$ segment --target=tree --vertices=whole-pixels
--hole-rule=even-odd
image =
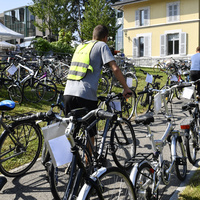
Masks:
[[[107,27],[109,31],[109,36],[113,37],[111,38],[115,38],[115,37],[117,30],[120,26],[121,25],[116,26],[116,18],[115,11],[111,8],[110,4],[112,3],[110,1],[102,0],[88,0],[88,3],[85,4],[85,11],[81,25],[81,39],[84,40],[91,40],[94,27],[100,24],[107,26]]]
[[[74,21],[70,16],[70,11],[68,7],[68,6],[71,1],[72,0],[33,0],[34,5],[29,6],[29,11],[39,19],[41,19],[41,21],[34,21],[34,25],[39,28],[40,31],[44,31],[48,28],[50,37],[51,37],[53,33],[57,35],[60,29],[64,28],[65,29],[71,30],[73,33],[74,28],[73,27],[73,21]]]

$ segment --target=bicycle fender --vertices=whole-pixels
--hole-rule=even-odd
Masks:
[[[149,161],[145,160],[139,163],[136,163],[131,171],[130,176],[129,177],[134,187],[135,187],[135,182],[136,180],[139,167],[144,163],[147,163],[151,165],[151,163]]]
[[[77,200],[85,200],[92,186],[90,184],[86,183],[85,183],[81,189],[77,198]],[[104,167],[101,168],[92,174],[90,177],[93,181],[96,181],[98,177],[99,178],[107,169]]]

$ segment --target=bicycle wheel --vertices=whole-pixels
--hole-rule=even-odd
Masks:
[[[1,136],[0,143],[0,169],[1,173],[5,175],[5,176],[12,177],[20,176],[27,172],[34,164],[39,156],[42,144],[42,137],[41,132],[37,125],[35,123],[31,122],[14,122],[11,126],[10,128],[11,132],[5,131],[4,132]]]
[[[191,131],[190,129],[185,131],[189,133],[189,135],[185,137],[185,141],[187,154],[189,162],[194,165],[195,164],[197,157],[196,159],[198,148],[198,141],[197,132],[195,131]]]
[[[152,106],[152,99],[151,101],[152,96],[147,93],[143,93],[145,94],[141,94],[138,96],[135,108],[135,114],[137,117],[140,113],[144,113],[145,111],[145,113],[149,112],[150,106],[151,104]]]
[[[60,82],[62,86],[65,86],[67,81],[67,76],[69,71],[69,67],[68,66],[64,66],[62,67],[61,68],[61,73],[59,77],[60,78]]]
[[[153,68],[154,72],[160,72],[161,68],[162,67],[158,64],[154,65]]]
[[[38,84],[38,80],[34,78],[29,78],[31,79],[26,80],[23,85],[22,92],[23,95],[26,100],[33,103],[37,103],[41,101],[44,95],[44,88],[42,87],[38,87],[37,86]],[[36,91],[36,86],[37,88],[37,89]]]
[[[110,143],[111,147],[111,153],[113,157],[114,161],[118,167],[122,169],[127,170],[131,168],[132,164],[131,162],[126,162],[128,161],[132,158],[135,157],[136,151],[136,140],[134,131],[132,126],[130,122],[127,120],[123,118],[119,121],[117,121],[114,127],[111,131],[111,139]]]
[[[105,172],[100,175],[96,181],[96,182],[99,186],[99,188],[101,188],[103,198],[106,200],[114,199],[123,200],[135,200],[135,192],[131,182],[126,172],[118,168],[114,167],[109,167],[111,168],[107,168]],[[86,197],[83,197],[81,192],[80,194],[81,196],[78,197],[78,199],[94,200],[98,200],[100,199],[94,187],[91,187],[89,191],[88,192]]]
[[[178,100],[180,100],[182,95],[182,89],[179,88],[175,88],[175,93]]]
[[[10,99],[16,103],[19,104],[21,104],[23,100],[23,96],[20,88],[18,85],[11,85],[8,89],[8,94]]]
[[[97,92],[98,95],[103,94],[108,92],[109,84],[109,83],[106,77],[105,76],[101,76],[103,77],[99,80]]]
[[[134,91],[133,90],[132,96],[130,98],[126,99],[125,99],[121,102],[122,116],[128,120],[132,120],[131,119],[134,113],[136,104],[136,95]]]
[[[7,67],[4,67],[3,71],[1,73],[1,78],[5,79],[9,79],[5,81],[4,80],[4,85],[6,88],[7,90],[8,88],[9,87],[12,80],[14,81],[14,78],[16,81],[17,77],[16,78],[14,73],[14,76],[10,75],[11,74],[7,71],[10,66],[5,66]]]
[[[136,90],[138,85],[138,81],[136,75],[130,72],[129,72],[125,74],[125,78],[128,86],[129,86],[130,89],[135,91]]]
[[[72,163],[73,162],[66,164],[59,167],[54,167],[52,163],[49,170],[49,176],[50,188],[53,196],[55,200],[62,200],[66,191],[70,177],[71,173],[71,169]],[[86,166],[86,157],[87,159],[87,173],[90,174],[92,173],[92,159],[88,150],[80,143],[78,143],[77,146],[79,148],[79,152],[82,158],[83,162]],[[77,168],[75,171],[74,175],[73,173],[73,181],[74,181],[76,174],[76,173],[78,170],[78,166],[76,166]],[[81,184],[81,185],[82,186],[84,183]],[[84,148],[84,152],[83,150]]]
[[[153,179],[153,172],[152,174],[153,169],[150,164],[147,163],[147,162],[143,162],[145,163],[141,164],[139,168],[136,176],[135,185],[134,185],[135,187],[137,200],[156,200],[158,199],[158,195],[159,191],[157,189],[156,194],[154,194],[152,193]],[[156,181],[157,183],[157,178]]]
[[[178,179],[182,181],[186,178],[187,168],[187,163],[186,156],[184,156],[185,150],[184,152],[184,147],[182,141],[179,141],[183,139],[179,138],[176,141],[176,154],[175,169]]]
[[[44,94],[42,98],[42,100],[49,101],[55,100],[53,99],[56,97],[57,93],[57,88],[55,84],[51,81],[46,79],[42,79],[44,80],[41,80],[37,83],[36,88],[37,97],[38,96],[40,96],[40,93],[42,89],[41,88],[43,87]]]

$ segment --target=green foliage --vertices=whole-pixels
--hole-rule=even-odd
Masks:
[[[81,39],[84,40],[91,40],[94,27],[95,27],[100,24],[107,26],[107,27],[109,31],[109,36],[112,36],[114,39],[115,37],[117,29],[121,26],[117,26],[116,28],[116,19],[115,12],[110,6],[110,2],[105,0],[88,0],[88,3],[85,4],[85,11],[83,20],[81,24],[81,34],[82,32]]]
[[[68,4],[72,1],[69,0],[33,0],[34,5],[29,6],[29,9],[33,15],[38,16],[36,17],[42,20],[40,21],[34,21],[34,25],[39,28],[40,31],[44,31],[47,29],[49,30],[49,34],[51,37],[52,33],[54,34],[58,34],[58,30],[61,28],[66,28],[70,30],[74,31],[73,24],[74,20],[69,16],[71,15]]]
[[[54,52],[61,53],[67,53],[71,54],[74,53],[74,49],[71,45],[71,42],[73,38],[72,35],[72,34],[69,30],[68,32],[63,29],[61,29],[61,31],[59,33],[59,39],[58,41],[49,43],[48,41],[42,38],[40,38],[34,39],[38,41],[35,44],[35,49],[40,52],[43,53],[43,52],[47,52],[51,50]]]
[[[37,39],[34,39],[38,41],[34,43],[35,49],[40,52],[47,52],[51,50],[51,46],[49,42],[46,40],[42,38],[35,38]]]

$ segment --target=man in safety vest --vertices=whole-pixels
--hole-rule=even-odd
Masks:
[[[64,94],[65,114],[69,113],[72,109],[86,107],[89,111],[97,108],[97,94],[98,82],[101,75],[102,65],[108,64],[111,68],[114,74],[121,84],[123,86],[124,90],[123,94],[126,98],[130,97],[132,92],[127,85],[123,75],[121,71],[117,65],[113,56],[107,44],[108,34],[108,29],[103,25],[99,25],[94,28],[93,33],[93,40],[78,46],[74,54],[72,59]],[[96,134],[96,130],[93,129],[90,133],[91,139]]]

